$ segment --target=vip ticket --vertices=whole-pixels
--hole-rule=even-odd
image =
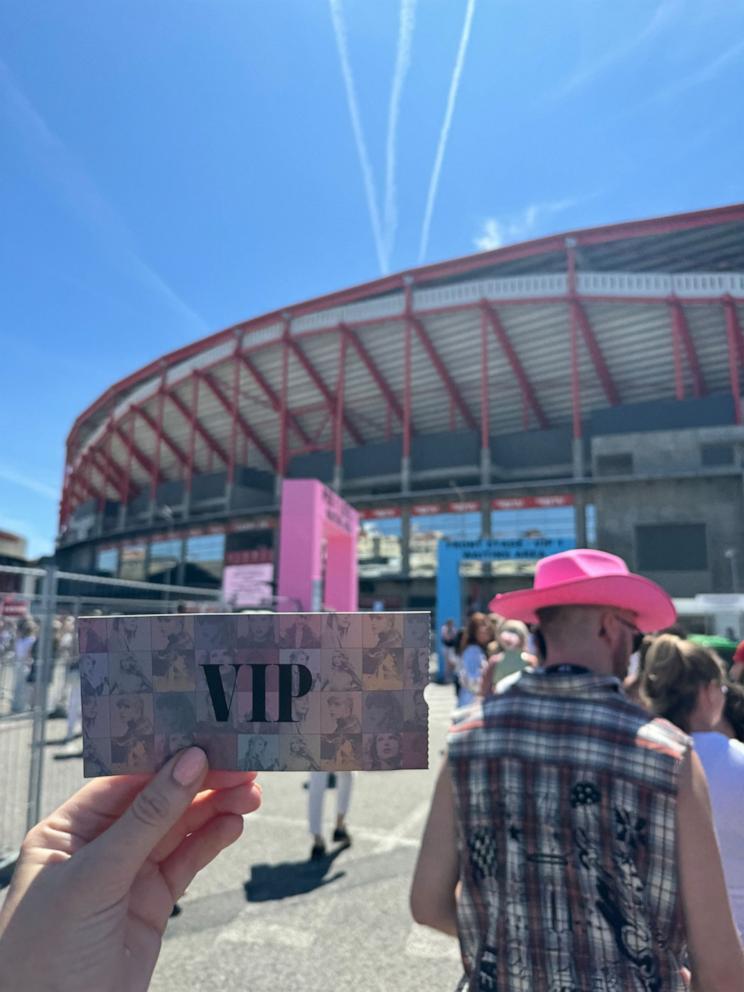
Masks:
[[[214,770],[323,771],[420,769],[428,766],[428,710],[424,695],[429,670],[430,614],[414,613],[352,613],[214,614],[80,618],[78,624],[85,777],[155,771],[175,752],[194,743],[204,749]]]

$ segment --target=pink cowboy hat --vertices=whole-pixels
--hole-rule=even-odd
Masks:
[[[537,611],[545,607],[576,605],[608,606],[630,611],[635,614],[638,629],[645,632],[660,630],[673,624],[676,618],[676,612],[671,599],[661,587],[644,577],[631,573],[621,558],[599,550],[577,549],[549,556],[539,561],[536,568],[533,588],[498,595],[489,603],[490,610],[504,616],[530,623],[538,623]]]

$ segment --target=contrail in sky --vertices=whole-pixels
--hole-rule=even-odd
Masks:
[[[410,65],[412,42],[415,20],[416,0],[401,0],[396,60],[391,92],[388,116],[384,218],[386,255],[389,260],[393,250],[397,225],[397,190],[395,174],[397,128],[403,83]]]
[[[467,49],[475,6],[475,0],[468,0],[464,23],[451,82],[443,125],[441,130],[433,168],[429,186],[419,250],[419,263],[423,262],[427,249],[431,222],[442,165],[455,105],[459,85]]]
[[[331,14],[355,141],[363,177],[365,191],[379,265],[382,273],[388,272],[388,265],[377,202],[377,198],[372,170],[368,155],[359,113],[349,55],[341,0],[329,0]]]

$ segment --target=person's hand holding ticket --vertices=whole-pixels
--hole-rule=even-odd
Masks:
[[[258,809],[262,797],[254,773],[208,772],[207,757],[199,748],[189,748],[172,757],[154,778],[139,776],[99,779],[87,785],[28,833],[0,919],[0,992],[53,989],[57,992],[142,992],[147,988],[160,951],[162,935],[173,907],[196,874],[239,837],[243,828],[242,815]]]

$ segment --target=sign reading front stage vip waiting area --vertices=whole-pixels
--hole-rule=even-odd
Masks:
[[[429,613],[350,613],[218,614],[82,618],[78,625],[84,744],[84,776],[153,772],[173,753],[193,743],[206,750],[212,769],[274,771],[386,770],[427,767],[428,713],[423,691],[428,680],[430,624]]]

